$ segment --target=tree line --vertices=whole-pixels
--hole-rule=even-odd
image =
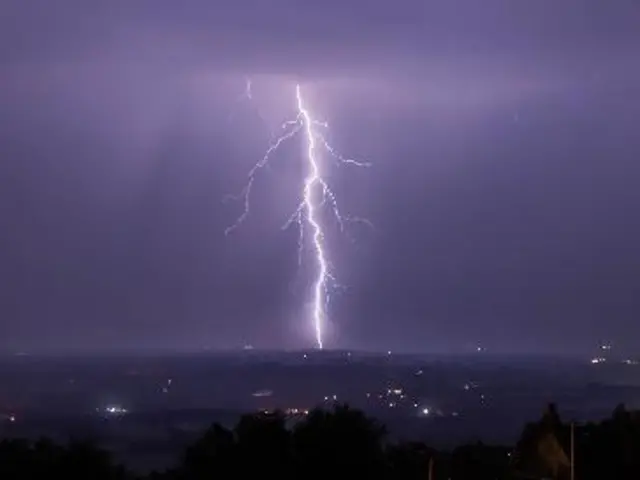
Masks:
[[[518,442],[513,446],[491,446],[480,443],[464,445],[447,452],[439,451],[419,442],[401,443],[389,441],[385,427],[359,410],[341,404],[330,410],[314,410],[291,428],[281,413],[244,415],[232,430],[214,424],[184,452],[180,462],[172,469],[140,476],[117,464],[108,452],[86,442],[63,445],[44,439],[33,442],[22,440],[5,440],[0,443],[0,480],[42,479],[91,480],[203,480],[243,478],[320,479],[334,478],[463,480],[526,479],[571,479],[572,467],[574,478],[583,480],[598,479],[640,479],[640,417],[621,406],[617,407],[610,418],[597,423],[574,425],[561,419],[554,405],[549,406],[540,420],[526,425]]]

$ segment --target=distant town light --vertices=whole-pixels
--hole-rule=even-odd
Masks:
[[[103,410],[104,413],[111,416],[119,416],[124,415],[128,413],[127,409],[121,406],[117,405],[107,405]]]

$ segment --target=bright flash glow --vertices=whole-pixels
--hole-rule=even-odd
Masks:
[[[248,173],[248,180],[240,195],[230,197],[244,202],[244,210],[234,223],[225,230],[225,234],[229,235],[243,223],[250,213],[251,193],[258,172],[267,166],[272,156],[284,142],[300,134],[304,136],[305,146],[304,158],[309,170],[304,181],[299,205],[282,228],[287,230],[294,222],[299,226],[298,260],[301,264],[305,241],[305,227],[310,229],[316,269],[312,292],[312,323],[315,334],[316,346],[321,350],[324,346],[324,329],[327,318],[327,309],[332,288],[336,286],[325,246],[325,232],[320,216],[320,211],[325,205],[329,206],[342,232],[347,221],[361,222],[370,225],[366,219],[342,216],[335,195],[325,180],[321,166],[321,158],[318,151],[319,146],[340,165],[348,165],[360,167],[369,167],[369,163],[343,157],[332,147],[323,134],[328,127],[327,123],[316,120],[304,100],[299,83],[295,89],[297,114],[293,120],[285,121],[282,125],[282,134],[276,137],[263,156]],[[252,99],[251,84],[248,80],[244,98]]]

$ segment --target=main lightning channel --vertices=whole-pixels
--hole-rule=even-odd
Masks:
[[[319,217],[320,209],[328,203],[342,232],[347,221],[370,223],[365,219],[354,217],[344,217],[339,208],[335,195],[323,177],[316,152],[317,147],[321,146],[339,165],[349,165],[368,168],[369,163],[343,157],[327,141],[321,130],[328,128],[328,124],[314,119],[304,101],[300,85],[298,83],[295,90],[297,111],[296,119],[285,121],[282,126],[283,133],[272,142],[263,156],[249,171],[247,182],[239,195],[230,196],[226,199],[241,200],[244,204],[244,210],[234,223],[225,230],[225,235],[229,235],[241,225],[250,214],[252,190],[257,174],[269,164],[271,157],[283,143],[302,132],[306,143],[306,156],[305,160],[308,165],[308,174],[304,181],[301,202],[282,228],[287,230],[293,222],[299,225],[298,262],[302,263],[302,254],[304,249],[305,225],[312,230],[312,241],[317,270],[313,284],[312,319],[317,349],[324,349],[324,326],[326,322],[331,289],[336,285],[324,243],[325,237],[324,228]],[[317,202],[314,196],[319,189],[321,194],[321,200]],[[250,81],[247,81],[247,91],[250,92]],[[252,98],[250,93],[245,95],[248,100]]]
[[[307,140],[307,157],[310,167],[310,172],[305,181],[304,192],[304,203],[307,213],[306,217],[313,230],[313,241],[318,267],[318,271],[314,286],[313,311],[313,318],[316,337],[316,343],[319,349],[323,349],[323,325],[325,314],[326,297],[327,293],[328,267],[323,245],[324,233],[316,217],[316,212],[313,200],[313,189],[321,180],[318,166],[315,156],[316,144],[312,124],[312,120],[304,104],[301,93],[300,86],[296,84],[296,95],[299,114],[302,116]]]

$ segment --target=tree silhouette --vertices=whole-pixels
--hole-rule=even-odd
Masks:
[[[605,420],[598,424],[591,423],[579,428],[576,437],[576,447],[577,473],[579,477],[587,480],[599,478],[614,478],[623,480],[640,478],[640,422],[637,416],[631,412],[627,411],[624,405],[618,405],[613,412],[611,418]]]
[[[238,475],[257,475],[276,476],[280,478],[289,478],[292,472],[291,433],[286,429],[285,416],[278,412],[271,415],[255,415],[242,417],[235,429],[235,433],[237,445],[237,456],[240,460],[237,466]]]
[[[388,441],[384,427],[360,411],[341,404],[330,410],[314,410],[296,423],[282,414],[243,416],[232,430],[215,424],[186,450],[181,463],[169,471],[149,474],[145,480],[209,480],[245,477],[276,477],[282,479],[323,479],[341,476],[361,477],[369,479],[427,479],[431,470],[433,480],[464,480],[544,478],[565,479],[569,477],[569,458],[570,425],[563,423],[554,405],[550,405],[539,421],[526,425],[513,453],[509,448],[489,446],[480,443],[460,446],[449,453],[438,452],[419,442],[395,443]],[[121,467],[115,465],[108,453],[86,442],[73,442],[65,446],[50,441],[0,440],[0,480],[11,480],[61,478],[68,480],[125,480],[132,477]],[[582,480],[603,479],[628,480],[640,478],[640,417],[619,404],[607,420],[575,426],[576,478]]]
[[[423,480],[427,477],[429,470],[431,461],[433,461],[432,467],[435,474],[444,473],[442,466],[449,462],[443,456],[439,456],[438,452],[419,442],[411,442],[394,445],[389,445],[386,451],[388,466],[391,478],[400,478],[408,480]]]
[[[54,444],[51,440],[42,439],[32,444],[25,440],[13,440],[0,442],[0,479],[5,480],[14,480],[54,478],[63,478],[67,480],[93,479],[98,480],[122,480],[128,477],[124,469],[113,464],[110,454],[86,442],[75,442],[65,447]]]
[[[550,478],[564,478],[568,473],[570,466],[570,461],[567,453],[568,449],[564,445],[569,443],[561,441],[568,437],[568,426],[563,424],[557,410],[556,405],[552,403],[548,405],[542,417],[538,422],[527,424],[516,447],[516,458],[514,462],[514,468],[522,474]]]
[[[463,446],[457,448],[453,451],[451,460],[452,472],[452,478],[457,478],[481,480],[492,480],[498,478],[505,478],[508,472],[509,466],[509,449],[505,448],[488,446],[481,443]]]
[[[332,411],[318,410],[311,411],[307,418],[295,427],[293,433],[293,445],[295,453],[296,475],[311,478],[325,478],[329,476],[350,475],[356,472],[364,478],[384,478],[386,471],[386,462],[383,442],[386,432],[383,427],[360,411],[352,409],[346,405],[338,405]]]
[[[202,479],[210,479],[221,478],[217,474],[222,471],[232,472],[237,463],[236,456],[237,455],[234,435],[232,431],[226,429],[218,424],[215,424],[207,430],[201,438],[186,450],[182,464],[175,476],[197,480]]]

